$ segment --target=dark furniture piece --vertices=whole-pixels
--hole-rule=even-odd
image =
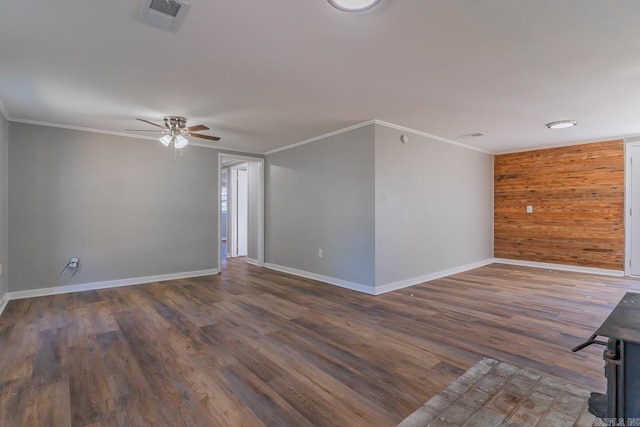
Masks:
[[[640,420],[640,294],[630,292],[625,295],[605,321],[586,342],[572,349],[573,353],[593,344],[605,345],[603,356],[605,363],[605,375],[607,379],[607,394],[592,393],[589,403],[589,409],[591,413],[600,418],[621,419],[629,426],[632,418],[634,423]],[[598,336],[608,338],[607,342],[596,340]]]

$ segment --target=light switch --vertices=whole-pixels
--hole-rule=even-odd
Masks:
[[[528,213],[532,213],[533,211],[533,207],[530,205],[529,204],[526,208],[526,212]]]

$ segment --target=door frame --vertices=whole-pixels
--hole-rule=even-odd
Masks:
[[[624,146],[625,158],[625,201],[624,205],[625,213],[625,263],[624,270],[625,276],[631,276],[631,260],[632,256],[631,252],[632,246],[631,208],[632,204],[632,190],[631,186],[632,182],[632,147],[640,146],[640,138],[633,138],[625,140]],[[636,159],[636,167],[640,169],[640,159]],[[636,197],[640,197],[637,190],[636,191]],[[635,214],[640,216],[640,211]]]
[[[264,266],[264,211],[265,199],[264,195],[265,169],[265,159],[261,157],[256,157],[249,155],[243,155],[219,152],[218,155],[218,175],[217,198],[217,214],[217,229],[218,261],[218,271],[222,273],[222,267],[221,234],[221,188],[222,184],[221,180],[223,159],[230,159],[252,163],[257,163],[259,167],[258,204],[258,223],[257,238],[258,244],[257,265],[261,267]],[[252,191],[250,186],[249,191]],[[229,191],[227,193],[229,197]]]
[[[227,256],[232,258],[242,256],[248,256],[248,188],[249,184],[248,179],[248,163],[239,163],[228,167],[230,179],[227,184],[228,188],[227,215],[229,221],[227,233]],[[247,204],[245,228],[244,232],[246,236],[244,243],[246,247],[246,253],[243,255],[239,255],[239,229],[240,225],[239,218],[239,207],[240,199],[238,195],[240,190],[239,181],[239,171],[244,171],[246,175],[245,198],[245,203]]]

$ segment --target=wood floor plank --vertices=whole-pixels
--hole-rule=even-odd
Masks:
[[[26,426],[53,427],[66,427],[71,426],[70,407],[68,383],[64,382],[60,382],[30,389],[25,401],[25,410],[21,425]]]
[[[626,291],[640,291],[639,280],[495,264],[379,296],[370,296],[310,280],[252,266],[240,259],[228,261],[222,274],[125,287],[10,301],[0,319],[0,425],[14,426],[286,426],[394,426],[482,358],[489,357],[560,378],[601,393],[605,387],[601,348],[592,347],[574,355],[569,349],[587,338],[603,321]]]

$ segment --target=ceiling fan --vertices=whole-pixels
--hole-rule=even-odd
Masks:
[[[136,118],[138,120],[156,127],[160,128],[160,130],[152,129],[153,130],[130,129],[126,129],[127,131],[146,132],[161,132],[165,135],[159,138],[160,142],[167,147],[173,142],[175,148],[184,148],[189,142],[187,137],[194,137],[216,141],[220,140],[220,137],[199,134],[194,132],[210,129],[205,125],[186,126],[187,120],[185,117],[177,116],[164,116],[164,126],[155,123],[144,119]]]

